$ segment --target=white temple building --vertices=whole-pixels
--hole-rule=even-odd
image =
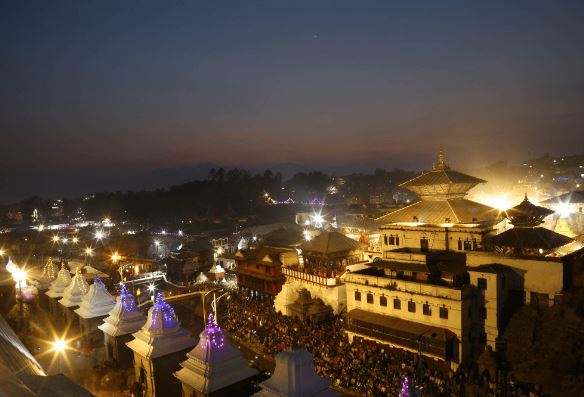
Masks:
[[[146,396],[167,395],[180,395],[180,387],[173,375],[179,368],[179,363],[184,357],[186,353],[197,344],[188,332],[180,327],[180,323],[172,307],[164,301],[162,294],[158,294],[153,307],[149,310],[147,321],[139,331],[133,334],[134,339],[126,344],[134,353],[135,380],[141,383]]]
[[[273,375],[267,380],[260,384],[262,390],[255,394],[256,397],[328,397],[339,396],[341,394],[329,388],[331,382],[318,376],[315,371],[313,363],[313,355],[304,349],[300,348],[283,351],[276,355],[276,366]]]
[[[108,314],[109,314],[98,327],[104,334],[104,341],[106,348],[106,353],[107,359],[122,367],[128,367],[132,366],[133,353],[125,344],[133,339],[132,334],[138,331],[145,323],[147,319],[145,314],[137,307],[133,295],[129,293],[123,284],[120,294],[117,298],[115,304]]]
[[[87,319],[98,317],[105,316],[112,310],[116,302],[115,298],[108,292],[103,281],[96,276],[93,284],[89,288],[88,292],[82,298],[80,307],[74,311],[82,318]]]
[[[53,262],[50,256],[47,262],[44,266],[42,274],[38,281],[39,281],[39,288],[43,290],[49,288],[53,281],[57,278],[58,272],[58,268]]]
[[[89,286],[84,276],[77,267],[75,275],[72,279],[68,287],[65,288],[62,299],[59,300],[59,303],[64,306],[67,307],[79,306],[84,295],[88,292]]]
[[[70,274],[68,270],[63,265],[59,271],[55,280],[50,284],[49,289],[46,293],[46,295],[52,298],[59,298],[63,297],[64,291],[70,284],[72,279]]]
[[[199,344],[187,354],[187,360],[180,364],[183,368],[174,374],[183,384],[183,397],[230,395],[244,394],[241,392],[250,387],[249,379],[258,374],[258,371],[250,367],[240,351],[234,347],[225,336],[215,319],[213,313],[209,313],[208,323],[200,334]]]

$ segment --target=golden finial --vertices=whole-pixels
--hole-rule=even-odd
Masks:
[[[444,148],[440,146],[437,162],[433,165],[433,170],[444,170],[449,168],[449,167],[446,163],[445,159]]]

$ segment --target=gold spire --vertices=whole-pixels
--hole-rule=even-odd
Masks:
[[[444,170],[449,169],[449,167],[445,160],[444,148],[440,147],[438,155],[437,162],[433,165],[433,169],[434,171],[439,170]]]

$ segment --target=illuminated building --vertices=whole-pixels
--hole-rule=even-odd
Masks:
[[[251,388],[250,378],[255,376],[258,372],[250,367],[240,351],[234,347],[225,336],[223,331],[216,322],[213,313],[210,313],[206,326],[200,334],[200,338],[197,346],[187,354],[187,359],[180,364],[182,368],[174,375],[182,382],[182,397],[248,395]]]
[[[104,334],[104,341],[106,348],[106,355],[107,359],[115,363],[120,367],[125,368],[133,366],[133,352],[125,344],[134,338],[132,334],[140,330],[145,323],[147,319],[143,312],[137,308],[133,295],[129,293],[124,284],[113,308],[109,311],[108,315],[98,327]]]
[[[284,278],[281,267],[298,264],[298,255],[296,249],[304,240],[303,234],[298,230],[279,228],[265,235],[257,244],[246,249],[239,250],[232,256],[238,265],[232,270],[237,276],[238,286],[242,289],[246,290],[253,294],[261,294],[271,296],[275,296],[281,291]]]
[[[414,351],[421,350],[423,354],[448,362],[454,367],[466,358],[475,357],[483,351],[485,344],[494,347],[496,339],[501,336],[505,305],[512,301],[552,304],[570,283],[564,277],[564,270],[570,255],[579,249],[571,240],[539,226],[550,210],[532,205],[528,200],[505,212],[465,199],[467,192],[482,180],[449,169],[442,152],[432,170],[402,184],[420,196],[420,201],[380,217],[382,257],[373,261],[367,269],[354,271],[346,275],[348,315],[347,332],[350,338],[363,337]],[[515,227],[497,235],[498,225],[505,216]]]
[[[147,320],[143,327],[133,335],[134,339],[126,344],[134,353],[134,361],[135,379],[141,384],[146,396],[151,397],[163,395],[179,395],[181,387],[172,374],[179,369],[179,362],[184,358],[185,354],[195,346],[195,341],[188,332],[180,327],[180,323],[172,307],[164,301],[162,295],[158,294],[153,307],[149,310]]]
[[[334,230],[326,230],[317,236],[306,241],[298,247],[299,259],[297,263],[293,263],[283,266],[282,271],[287,280],[282,287],[282,291],[278,294],[274,302],[276,311],[280,311],[287,316],[292,314],[289,308],[299,297],[299,290],[304,289],[309,291],[313,299],[320,299],[327,305],[331,306],[333,312],[338,314],[346,308],[346,293],[343,278],[348,267],[362,266],[364,258],[364,244],[354,240]]]

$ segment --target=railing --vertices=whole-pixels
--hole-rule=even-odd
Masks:
[[[292,269],[283,267],[282,272],[286,277],[290,277],[302,280],[308,282],[321,285],[328,287],[332,287],[337,286],[343,284],[342,280],[338,277],[324,277]]]

